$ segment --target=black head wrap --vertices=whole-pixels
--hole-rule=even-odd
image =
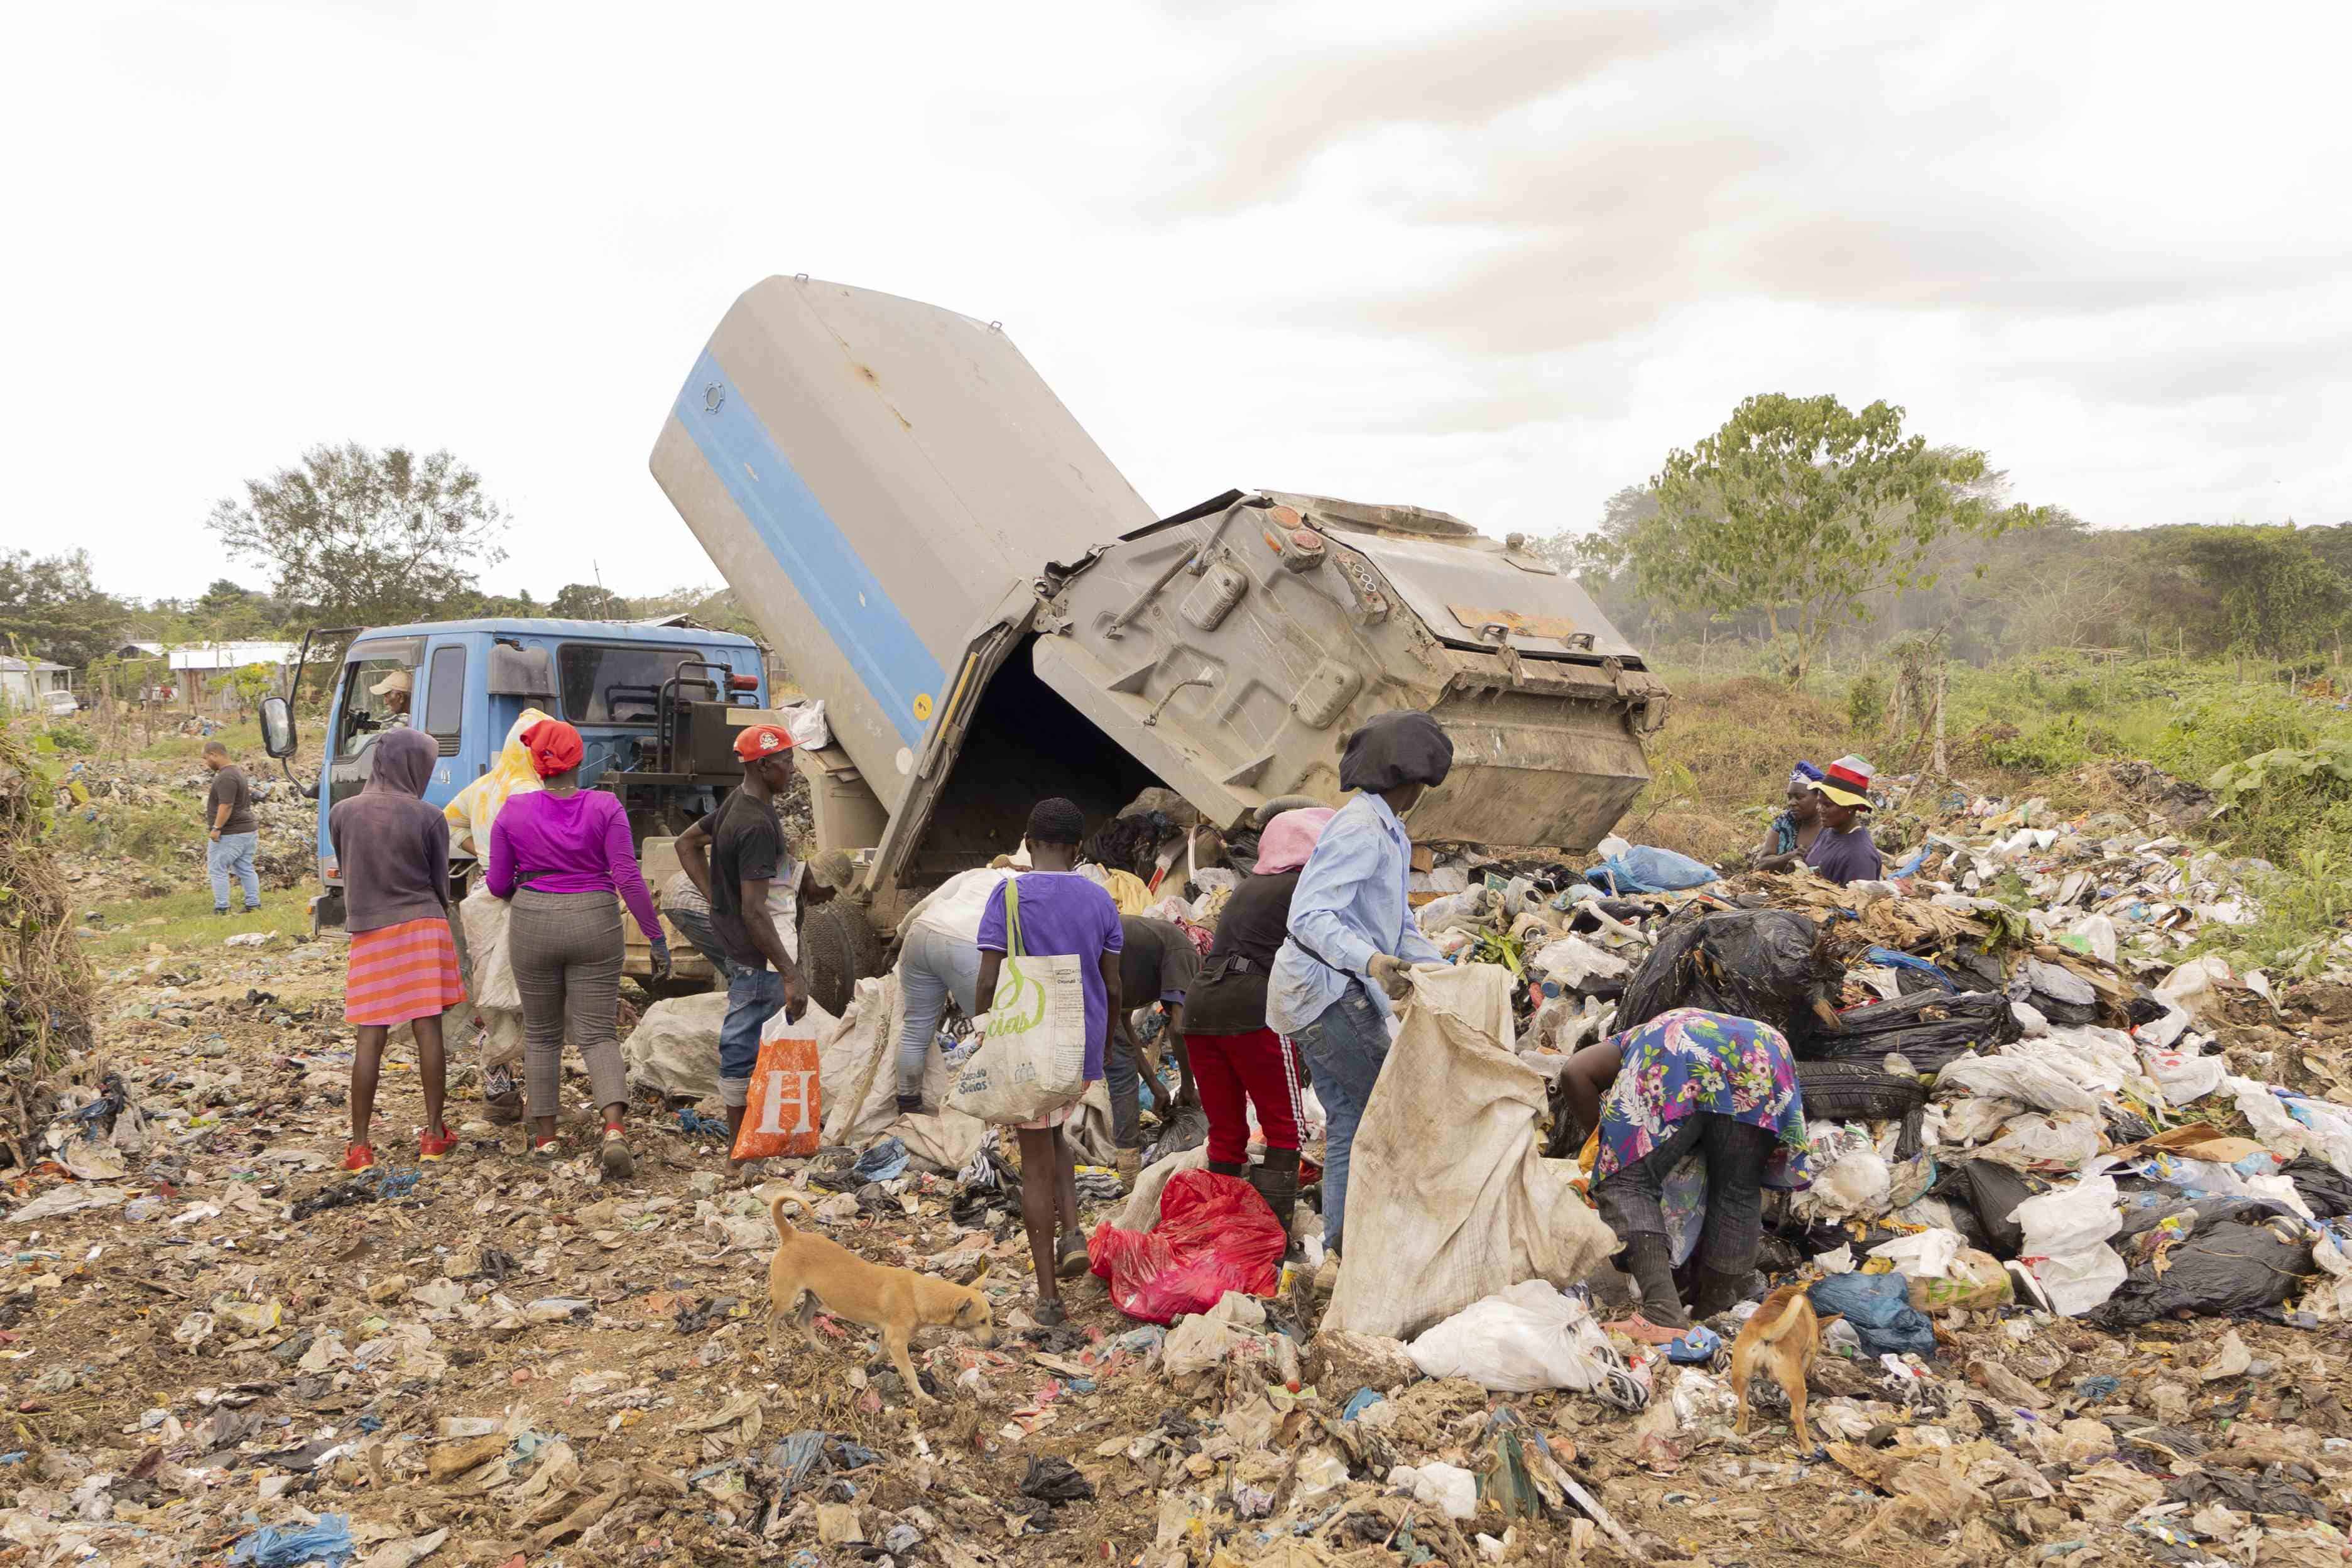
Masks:
[[[1037,803],[1029,816],[1025,837],[1030,844],[1077,845],[1085,838],[1084,817],[1079,806],[1066,798],[1052,797]]]
[[[1348,738],[1339,771],[1342,788],[1381,793],[1409,784],[1436,785],[1448,775],[1454,757],[1453,742],[1436,721],[1424,711],[1403,710],[1380,714]]]

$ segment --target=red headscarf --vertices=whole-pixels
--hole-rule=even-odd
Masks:
[[[548,719],[536,723],[524,731],[520,739],[531,756],[535,770],[541,778],[551,777],[577,767],[583,760],[583,747],[581,736],[574,727],[562,721]]]

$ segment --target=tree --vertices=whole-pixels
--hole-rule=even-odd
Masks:
[[[0,552],[0,653],[27,655],[81,668],[114,651],[129,611],[121,601],[96,588],[87,552],[78,551],[37,559],[24,550]]]
[[[445,450],[420,458],[399,447],[375,452],[355,443],[312,447],[295,467],[245,485],[246,500],[216,502],[208,522],[232,553],[267,565],[278,598],[316,618],[365,625],[395,624],[427,616],[473,584],[477,573],[506,558],[497,542],[505,525],[504,514],[484,491],[478,476]]]
[[[1727,614],[1760,609],[1771,637],[1793,637],[1790,680],[1802,680],[1830,633],[1873,619],[1868,595],[1933,584],[1923,558],[1938,541],[1957,533],[1990,537],[2040,516],[2032,508],[1998,505],[1999,478],[1979,451],[1929,447],[1924,437],[1902,434],[1903,410],[1880,401],[1853,413],[1829,395],[1806,399],[1764,394],[1743,401],[1723,426],[1689,450],[1674,449],[1652,484],[1657,513],[1632,529],[1622,551],[1643,592],[1677,605]]]
[[[2222,604],[2231,644],[2270,658],[2291,658],[2311,652],[2326,635],[2341,624],[2347,604],[2347,584],[2342,574],[2315,551],[2310,541],[2290,523],[2283,526],[2239,525],[2193,530],[2185,542],[2185,560]]]
[[[628,603],[620,595],[596,584],[572,584],[566,585],[556,594],[550,605],[550,614],[557,617],[593,620],[622,620],[629,617]]]

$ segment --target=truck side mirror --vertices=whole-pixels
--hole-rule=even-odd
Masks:
[[[271,758],[282,761],[293,755],[297,748],[297,731],[288,701],[282,697],[271,696],[264,699],[259,706],[258,717],[264,749]]]

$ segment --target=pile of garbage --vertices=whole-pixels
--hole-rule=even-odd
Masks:
[[[534,1165],[481,1113],[479,1064],[456,1031],[456,1159],[338,1172],[350,1056],[336,942],[155,953],[99,975],[98,1041],[27,1096],[36,1131],[0,1202],[12,1251],[0,1315],[9,1442],[0,1448],[0,1540],[32,1562],[410,1564],[774,1559],[784,1563],[1242,1564],[1765,1562],[1875,1556],[1948,1562],[2341,1563],[2352,1454],[2340,1321],[2352,1300],[2352,1121],[2329,1022],[2352,1009],[2326,987],[2269,987],[2183,948],[2250,901],[2235,868],[2127,824],[1967,801],[1919,839],[1889,882],[1832,889],[1808,876],[1733,876],[1628,843],[1572,865],[1441,850],[1414,873],[1422,923],[1455,963],[1423,973],[1354,1150],[1349,1256],[1328,1297],[1313,1288],[1320,1222],[1300,1205],[1293,1256],[1244,1184],[1213,1172],[1174,1110],[1133,1190],[1090,1163],[1078,1184],[1101,1283],[1066,1282],[1068,1323],[1033,1321],[1013,1141],[966,1118],[898,1115],[890,1072],[897,984],[868,979],[840,1018],[817,1017],[821,1146],[747,1189],[728,1181],[709,1044],[719,998],[653,1005],[630,1037],[638,1175],[604,1184],[584,1079],[567,1076],[566,1158]],[[1576,1047],[1683,1005],[1747,1013],[1786,1030],[1801,1059],[1818,1179],[1769,1212],[1771,1233],[1749,1303],[1665,1343],[1642,1319],[1551,1116],[1549,1087]],[[914,1342],[921,1404],[870,1328],[826,1316],[769,1337],[770,1196],[803,1194],[812,1227],[867,1259],[971,1285],[992,1302],[996,1342],[934,1327]],[[1802,1288],[1825,1320],[1801,1449],[1772,1379],[1756,1379],[1749,1432],[1736,1433],[1727,1346],[1768,1284]],[[1210,928],[1234,876],[1196,826],[1164,810],[1126,845],[1135,910]],[[420,1119],[415,1076],[395,1050],[378,1104],[385,1150]],[[1108,1156],[1107,1107],[1075,1127],[1085,1159]]]

